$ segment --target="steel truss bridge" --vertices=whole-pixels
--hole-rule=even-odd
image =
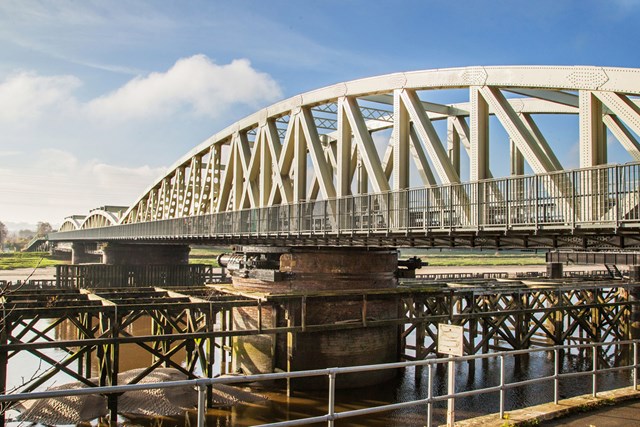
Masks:
[[[607,158],[607,135],[609,131],[635,162],[640,161],[640,69],[586,67],[476,67],[399,73],[341,83],[286,99],[241,120],[209,138],[179,160],[130,207],[114,213],[114,209],[95,209],[88,217],[70,216],[58,232],[48,236],[51,241],[197,242],[273,244],[277,245],[438,246],[541,248],[640,248],[640,221],[638,184],[640,164],[610,165]],[[580,169],[566,170],[551,147],[564,142],[553,132],[544,133],[539,123],[542,116],[568,116],[578,129]],[[489,166],[490,145],[500,143],[495,128],[507,137],[501,161],[509,164],[509,177],[495,177]],[[469,171],[461,171],[461,166],[467,156]]]

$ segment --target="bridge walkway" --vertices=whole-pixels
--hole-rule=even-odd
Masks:
[[[640,225],[640,196],[636,177],[640,176],[640,163],[634,163],[526,176],[477,181],[464,184],[452,184],[304,202],[208,214],[52,233],[47,236],[51,242],[80,241],[113,241],[138,243],[169,242],[231,244],[262,244],[284,246],[390,246],[459,247],[619,249],[640,247],[638,232]],[[591,182],[597,179],[600,185],[583,188],[583,182]]]
[[[561,426],[580,427],[588,426],[607,427],[635,427],[640,426],[640,388],[634,390],[632,386],[624,388],[601,392],[595,398],[590,394],[583,395],[561,400],[556,405],[552,402],[507,412],[504,419],[500,419],[499,414],[492,414],[455,422],[456,427],[488,427],[523,426],[536,425],[546,427],[557,427]]]

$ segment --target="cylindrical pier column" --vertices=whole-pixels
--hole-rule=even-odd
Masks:
[[[367,322],[373,320],[397,319],[398,315],[397,301],[393,298],[367,298],[367,291],[396,287],[397,253],[396,249],[316,248],[264,248],[264,254],[257,247],[227,258],[235,287],[247,291],[261,291],[266,293],[293,296],[276,305],[238,308],[233,311],[234,329],[255,328],[259,323],[264,328],[279,326],[325,325],[324,330],[320,330],[273,335],[235,336],[233,343],[233,368],[248,374],[270,372],[275,370],[292,371],[395,362],[399,360],[398,345],[399,335],[397,325],[369,326]],[[337,386],[341,388],[361,387],[376,384],[395,377],[394,369],[337,376]],[[295,389],[326,388],[326,378],[307,378],[291,382]],[[330,327],[340,324],[349,324],[349,328]]]

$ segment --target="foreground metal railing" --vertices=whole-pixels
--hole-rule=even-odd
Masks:
[[[219,384],[233,384],[321,376],[326,376],[329,382],[327,405],[326,415],[266,424],[262,426],[277,427],[304,425],[326,421],[328,426],[333,426],[335,420],[384,412],[427,404],[426,426],[432,427],[433,421],[433,403],[445,401],[449,401],[447,424],[452,426],[455,421],[455,399],[488,393],[499,393],[499,417],[504,419],[506,394],[513,389],[539,383],[552,382],[554,387],[553,402],[558,405],[560,381],[564,379],[581,376],[591,376],[591,395],[596,398],[599,391],[598,384],[598,376],[619,371],[631,371],[633,388],[637,390],[638,384],[638,350],[640,339],[601,343],[567,345],[456,357],[406,362],[302,371],[189,380],[161,383],[124,385],[119,386],[37,392],[20,394],[0,395],[0,403],[27,400],[95,394],[107,395],[131,391],[183,387],[196,387],[198,392],[197,425],[201,427],[205,426],[207,388]],[[336,412],[336,378],[340,375],[387,369],[407,368],[408,367],[423,367],[427,369],[428,381],[428,390],[426,398],[359,409]],[[434,396],[434,383],[433,368],[440,364],[448,364],[451,379],[458,363],[491,358],[499,358],[500,368],[499,385]],[[553,353],[554,374],[510,383],[505,380],[505,358],[538,352]],[[561,353],[574,349],[590,349],[592,356],[592,367],[589,371],[560,372]],[[632,360],[631,364],[615,367],[601,367],[598,361],[604,347],[623,346],[630,346],[632,353]],[[449,390],[454,390],[453,384],[449,384]]]
[[[625,226],[640,226],[640,163],[561,171],[542,175],[509,177],[461,184],[443,185],[372,194],[265,207],[170,219],[155,218],[142,222],[91,229],[68,231],[48,234],[51,241],[153,238],[290,237],[303,235],[326,236],[417,233],[424,235],[433,232],[504,230],[574,230],[581,227],[615,229]]]

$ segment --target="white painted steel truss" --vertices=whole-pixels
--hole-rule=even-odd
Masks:
[[[543,135],[534,118],[541,114],[570,114],[579,116],[579,164],[583,168],[607,164],[606,136],[608,128],[635,160],[640,160],[640,106],[640,69],[585,67],[522,66],[518,67],[476,67],[399,73],[346,82],[298,95],[268,107],[237,122],[206,140],[174,164],[166,175],[153,184],[120,218],[120,224],[145,222],[363,194],[405,189],[415,185],[429,186],[461,183],[460,149],[469,156],[469,181],[475,181],[494,177],[489,167],[490,117],[495,117],[510,139],[511,149],[503,160],[511,162],[511,175],[523,175],[525,161],[536,175],[564,170],[551,146],[553,135]],[[550,179],[549,190],[567,197],[574,190]],[[454,97],[451,103],[434,102],[447,96]],[[500,189],[495,187],[491,198],[500,198]],[[582,185],[603,185],[595,180]],[[474,215],[472,206],[466,215]]]

